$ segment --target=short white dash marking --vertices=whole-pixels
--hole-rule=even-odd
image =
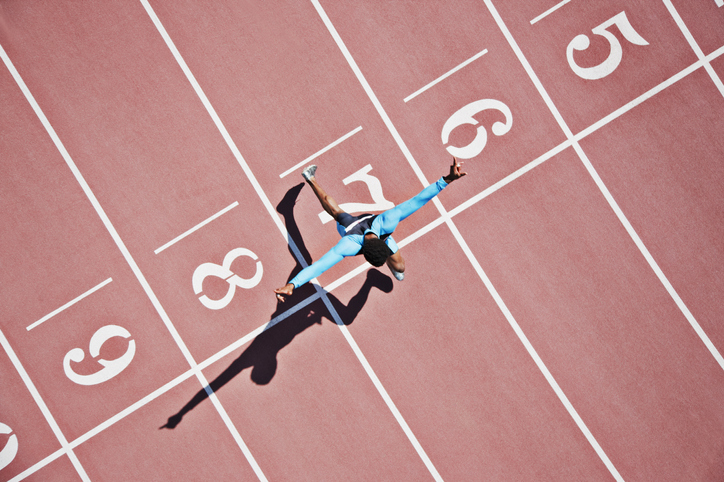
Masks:
[[[175,238],[159,248],[154,251],[156,255],[157,254],[184,238],[203,227],[212,221],[229,211],[240,204],[237,202],[235,202],[213,215],[197,225]]]
[[[563,0],[563,1],[546,11],[542,14],[530,21],[531,26],[532,25],[549,15],[564,5],[570,2],[572,0]]]
[[[34,328],[56,315],[60,313],[103,287],[111,282],[113,278],[108,278],[108,279],[87,291],[64,305],[35,322],[27,327],[27,332]]]
[[[283,178],[311,161],[339,144],[358,132],[362,130],[362,126],[359,127],[341,137],[327,146],[320,150],[294,166],[278,176],[281,178]]]
[[[427,90],[454,73],[460,70],[475,60],[479,58],[483,55],[487,53],[487,49],[484,50],[475,55],[441,76],[407,97],[404,100],[405,103]]]

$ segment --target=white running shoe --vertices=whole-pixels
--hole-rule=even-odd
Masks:
[[[403,281],[404,277],[404,272],[399,272],[391,268],[390,269],[390,270],[396,279],[400,281]]]
[[[302,172],[302,175],[304,179],[308,181],[315,175],[317,167],[316,165],[309,165],[311,166],[307,166]]]

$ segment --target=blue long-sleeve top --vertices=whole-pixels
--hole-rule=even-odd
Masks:
[[[320,275],[346,257],[358,255],[362,247],[365,234],[372,232],[379,237],[393,233],[398,224],[415,212],[436,196],[449,184],[441,177],[437,182],[426,187],[414,197],[384,212],[376,217],[370,227],[363,235],[355,234],[345,234],[337,244],[318,260],[298,273],[290,282],[295,289]],[[394,254],[399,249],[391,236],[385,241]]]

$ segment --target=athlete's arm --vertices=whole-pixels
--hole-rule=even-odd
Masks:
[[[441,177],[437,182],[426,187],[419,194],[412,198],[379,215],[374,224],[379,222],[380,232],[378,235],[392,233],[399,222],[404,220],[423,206],[442,191],[449,184],[467,174],[461,171],[461,164],[453,156],[453,163],[450,168],[450,173],[446,176]]]
[[[301,271],[283,287],[274,290],[279,300],[283,302],[285,301],[284,297],[292,294],[294,289],[299,287],[320,275],[343,259],[344,257],[356,255],[360,249],[360,245],[354,242],[349,236],[344,236],[337,244],[318,260]]]

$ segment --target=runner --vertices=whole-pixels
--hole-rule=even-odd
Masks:
[[[363,254],[366,260],[375,267],[379,267],[386,263],[394,276],[400,281],[404,280],[405,264],[398,247],[391,235],[399,223],[418,210],[438,194],[450,183],[466,175],[461,169],[461,164],[454,157],[449,173],[421,191],[418,195],[378,215],[366,214],[352,216],[341,209],[333,198],[326,193],[316,180],[316,165],[310,165],[303,170],[302,175],[313,190],[326,212],[332,216],[337,223],[337,229],[342,238],[335,246],[317,261],[300,272],[284,286],[274,290],[278,299],[284,303],[285,297],[291,295],[295,289],[320,275],[346,257]]]

